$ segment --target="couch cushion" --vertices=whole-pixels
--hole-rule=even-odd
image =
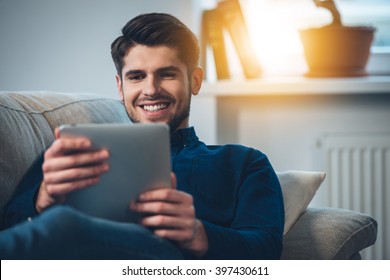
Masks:
[[[285,215],[284,235],[286,234],[299,217],[305,210],[311,201],[324,179],[326,174],[322,172],[300,171],[292,170],[281,172],[276,172],[282,189],[284,203]]]
[[[54,128],[62,124],[77,123],[85,123],[130,122],[122,104],[116,99],[98,95],[84,94],[70,94],[47,92],[0,92],[0,202],[0,224],[4,207],[13,193],[20,180],[30,166],[41,153],[50,145],[54,138],[53,133]]]
[[[375,219],[367,215],[358,212],[333,208],[308,208],[300,217],[287,233],[284,238],[283,244],[282,259],[304,259],[308,260],[313,259],[352,259],[356,257],[360,251],[374,244],[377,237],[377,223]]]

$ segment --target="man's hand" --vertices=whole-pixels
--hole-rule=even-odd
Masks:
[[[206,233],[202,223],[195,218],[195,210],[193,204],[193,197],[189,194],[176,190],[176,177],[172,172],[171,176],[172,180],[172,188],[161,188],[145,192],[140,195],[136,201],[131,203],[130,209],[137,212],[147,214],[147,216],[141,219],[140,224],[153,229],[154,233],[159,236],[174,241],[180,247],[189,251],[196,256],[200,257],[206,253],[208,248],[208,241]]]
[[[103,149],[95,151],[91,151],[91,141],[85,138],[59,138],[59,130],[57,127],[55,134],[56,139],[51,146],[45,153],[44,158],[44,162],[42,166],[43,174],[43,181],[40,187],[36,203],[36,208],[39,213],[45,209],[56,203],[61,203],[65,200],[66,194],[78,189],[87,187],[96,184],[99,180],[100,175],[108,170],[107,160],[109,156],[108,151]]]

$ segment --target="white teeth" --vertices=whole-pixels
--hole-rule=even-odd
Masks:
[[[163,109],[167,107],[167,104],[159,104],[157,105],[145,105],[144,104],[143,109],[147,111],[153,112]]]

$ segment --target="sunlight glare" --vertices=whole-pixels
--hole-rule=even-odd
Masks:
[[[303,49],[299,34],[299,29],[306,27],[307,19],[302,19],[302,8],[307,8],[309,13],[315,9],[314,5],[310,1],[302,7],[302,3],[296,6],[288,5],[281,3],[273,3],[269,1],[252,1],[248,0],[245,12],[249,32],[259,60],[265,73],[287,73],[305,70],[301,67],[297,67],[299,56],[302,57]]]

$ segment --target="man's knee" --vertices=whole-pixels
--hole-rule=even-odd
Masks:
[[[57,233],[62,232],[81,232],[80,229],[85,223],[88,216],[68,206],[57,205],[43,212],[39,218],[47,227],[51,228],[57,232]]]

